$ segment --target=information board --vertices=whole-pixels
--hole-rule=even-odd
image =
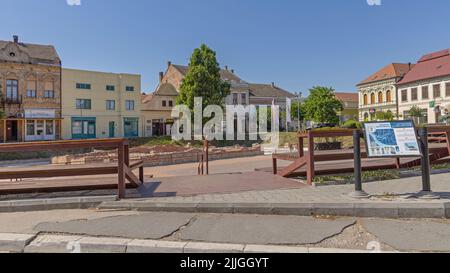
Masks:
[[[421,150],[419,145],[415,127],[413,121],[408,120],[404,121],[371,122],[364,123],[366,147],[368,157],[398,157],[421,156]]]

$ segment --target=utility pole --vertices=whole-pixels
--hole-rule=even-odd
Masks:
[[[300,126],[301,128],[300,115],[300,104],[302,96],[302,92],[298,92],[296,93],[297,97],[297,110],[298,126],[298,131],[302,130],[301,129]]]

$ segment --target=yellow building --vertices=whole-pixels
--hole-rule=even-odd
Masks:
[[[121,74],[100,72],[69,69],[64,68],[62,71],[62,131],[63,139],[81,139],[102,138],[125,137],[130,138],[143,136],[143,127],[141,115],[141,75]]]

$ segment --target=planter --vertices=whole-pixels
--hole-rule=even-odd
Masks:
[[[314,145],[314,149],[319,151],[326,150],[338,150],[342,149],[342,142],[326,142],[324,143],[315,143]]]

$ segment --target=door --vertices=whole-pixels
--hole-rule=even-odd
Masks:
[[[36,139],[34,140],[40,141],[45,139],[45,133],[44,128],[45,124],[44,120],[37,120],[36,125]]]
[[[6,140],[9,141],[17,141],[18,139],[18,125],[16,120],[10,120],[6,122],[7,130],[7,136]]]
[[[113,121],[111,122],[109,122],[109,138],[114,138],[115,136],[115,122]]]

